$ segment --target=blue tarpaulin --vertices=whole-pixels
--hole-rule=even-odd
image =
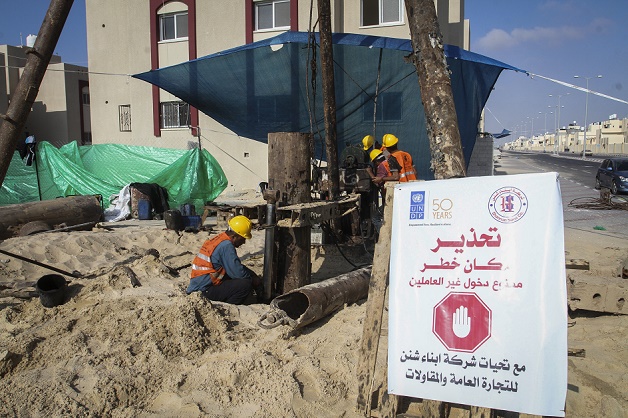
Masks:
[[[275,37],[213,54],[187,62],[139,74],[133,76],[158,86],[200,110],[240,136],[267,143],[268,132],[314,132],[316,140],[314,157],[324,159],[324,119],[320,60],[317,48],[308,48],[309,33],[304,32],[286,32]],[[333,46],[338,152],[349,144],[359,144],[364,135],[371,134],[380,139],[385,133],[393,133],[400,139],[399,148],[412,154],[420,179],[433,179],[425,118],[415,66],[404,58],[412,52],[411,40],[339,33],[332,35]],[[445,53],[451,74],[451,81],[465,159],[468,163],[476,138],[481,112],[498,77],[503,70],[524,71],[498,61],[446,44]],[[318,47],[318,33],[314,36]]]

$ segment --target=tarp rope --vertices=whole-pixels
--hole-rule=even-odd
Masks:
[[[623,103],[628,105],[628,101],[620,99],[601,93],[569,83],[557,80],[551,78],[528,72],[527,74],[531,77],[538,77],[558,84],[575,89],[580,91],[590,93],[602,97]]]

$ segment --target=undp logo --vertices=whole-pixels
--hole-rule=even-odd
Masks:
[[[420,191],[418,192],[411,192],[410,201],[410,208],[409,219],[414,220],[421,220],[426,218],[424,213],[425,207],[424,203],[425,199],[425,191]]]

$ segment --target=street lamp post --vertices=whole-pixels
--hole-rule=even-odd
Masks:
[[[538,111],[539,115],[544,113],[544,123],[543,142],[543,151],[545,154],[546,150],[546,143],[547,125],[547,112],[539,112]],[[554,112],[550,112],[551,115]]]
[[[550,93],[549,97],[558,97],[557,116],[557,138],[558,138],[556,147],[557,149],[557,153],[560,146],[560,111],[561,107],[560,102],[561,97],[565,96],[570,94],[568,93],[565,94],[561,95],[551,95]]]
[[[588,127],[587,125],[588,107],[589,88],[588,87],[589,80],[592,78],[602,78],[602,75],[598,75],[595,77],[581,77],[575,74],[574,78],[585,78],[586,82],[586,92],[585,107],[584,130],[583,146],[582,157],[583,159],[586,158],[586,143]]]

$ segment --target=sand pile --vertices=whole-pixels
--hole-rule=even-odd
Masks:
[[[86,278],[70,278],[67,303],[53,308],[44,308],[38,299],[3,298],[0,313],[0,416],[150,416],[339,416],[340,411],[352,409],[356,394],[353,383],[361,332],[362,305],[351,306],[329,319],[324,326],[333,329],[334,338],[313,328],[303,333],[283,327],[267,330],[257,327],[257,320],[267,309],[266,305],[235,306],[210,302],[197,295],[185,296],[190,267],[174,270],[190,262],[194,253],[208,236],[206,232],[177,234],[158,226],[144,227],[138,222],[134,225],[117,226],[111,231],[57,233],[9,239],[0,248],[70,271],[79,270]],[[34,265],[4,256],[0,260],[0,275],[5,286],[27,292],[41,275],[50,273]],[[238,250],[248,266],[261,273],[264,263],[260,255],[263,232],[254,232],[255,238]],[[346,260],[338,260],[339,274],[351,270]],[[142,286],[133,287],[128,274],[129,267]]]
[[[107,230],[47,233],[4,240],[0,248],[70,271],[79,270],[83,278],[71,278],[66,303],[53,308],[44,308],[37,297],[31,298],[36,280],[50,271],[0,254],[0,416],[228,417],[356,417],[357,367],[366,302],[351,305],[316,323],[296,331],[284,326],[269,330],[256,326],[268,306],[255,304],[238,306],[210,302],[197,295],[185,295],[191,259],[209,233],[178,233],[164,229],[163,221],[124,221]],[[588,350],[586,358],[571,358],[567,407],[569,417],[625,417],[628,410],[627,321],[625,316],[575,317],[570,332],[570,345]],[[332,246],[316,247],[312,253],[312,270],[315,278],[332,277],[352,270],[352,265]],[[261,274],[263,267],[263,231],[254,231],[254,238],[238,250],[245,264]],[[352,253],[349,260],[361,264],[370,259],[365,251]],[[614,247],[613,258],[627,253],[622,242]],[[133,286],[128,274],[131,270],[141,286]],[[569,255],[577,258],[583,249],[577,248]]]

